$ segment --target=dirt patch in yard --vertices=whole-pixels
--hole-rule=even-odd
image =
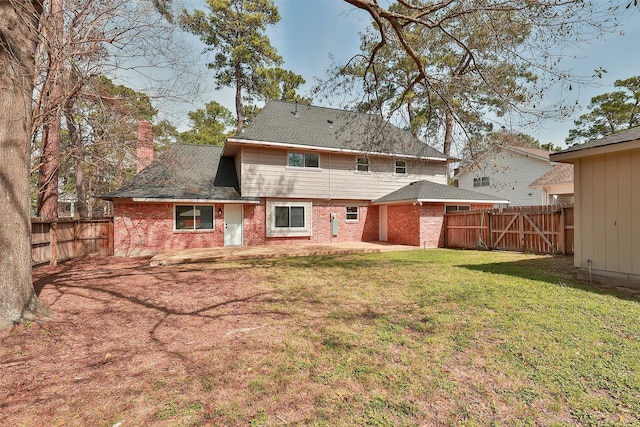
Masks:
[[[237,355],[248,354],[259,357],[261,344],[267,346],[279,318],[287,317],[287,313],[262,311],[260,301],[275,297],[255,286],[255,276],[249,270],[182,266],[150,268],[148,258],[88,258],[68,262],[56,267],[34,269],[34,285],[41,291],[40,299],[56,313],[46,322],[21,325],[0,334],[0,425],[27,426],[50,425],[128,425],[156,424],[180,414],[180,420],[188,419],[191,411],[194,424],[198,424],[207,413],[205,395],[216,389],[228,393],[244,382],[224,376],[224,372],[239,372],[228,367],[242,362]],[[211,382],[226,381],[224,388]],[[216,349],[214,361],[210,359],[211,349]]]
[[[50,319],[22,324],[0,334],[0,426],[129,426],[430,425],[639,425],[637,363],[640,309],[634,297],[576,283],[571,258],[502,253],[436,250],[362,255],[335,255],[149,267],[149,258],[85,258],[34,270],[34,283],[43,302],[55,312]]]

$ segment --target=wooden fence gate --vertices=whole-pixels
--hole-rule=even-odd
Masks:
[[[559,205],[516,207],[481,211],[462,211],[447,213],[445,217],[445,247],[454,248],[485,249],[552,254],[573,254],[574,245],[573,224],[574,226],[573,205]]]

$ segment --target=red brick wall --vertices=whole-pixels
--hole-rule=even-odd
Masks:
[[[420,208],[420,246],[424,248],[435,248],[444,246],[444,238],[443,227],[445,208],[445,203],[424,203]]]
[[[217,214],[217,209],[224,206],[216,204],[214,208],[215,216],[214,230],[192,231],[173,231],[173,217],[174,204],[168,203],[126,203],[114,202],[114,251],[116,256],[135,256],[152,254],[162,250],[223,246],[223,217]]]
[[[387,209],[387,237],[388,242],[392,243],[419,246],[421,237],[420,234],[420,209],[419,205],[407,204],[405,205],[389,205]]]
[[[153,138],[153,128],[151,122],[147,121],[140,121],[138,124],[138,139],[136,147],[136,156],[137,154],[136,168],[138,172],[147,167],[155,158],[155,150]]]
[[[174,203],[125,203],[115,201],[114,206],[114,247],[116,256],[136,256],[152,254],[162,250],[194,248],[217,247],[224,246],[224,216],[217,213],[219,208],[224,211],[224,204],[214,204],[215,220],[214,230],[192,231],[173,231],[173,217]],[[378,207],[360,206],[360,219],[356,222],[346,221],[346,205],[356,205],[348,202],[330,203],[314,201],[312,236],[285,238],[266,238],[265,223],[265,203],[258,205],[244,204],[243,244],[249,246],[271,244],[302,243],[321,243],[378,240]],[[336,237],[331,235],[330,213],[336,213],[339,223],[339,231]]]
[[[356,222],[346,220],[346,206],[357,206],[358,202],[338,201],[334,202],[314,201],[312,209],[312,236],[283,238],[279,237],[265,238],[264,226],[262,233],[264,244],[310,243],[328,243],[368,241],[377,241],[379,238],[378,222],[379,224],[378,208],[374,206],[359,206],[359,220]],[[339,226],[337,235],[333,236],[331,230],[331,222],[330,224],[331,213],[335,213],[338,220]],[[263,223],[265,217],[263,213]],[[262,206],[264,212],[264,206]]]
[[[131,256],[152,254],[162,250],[193,248],[218,247],[224,246],[224,216],[218,214],[218,209],[224,210],[224,204],[214,204],[215,220],[215,229],[203,231],[173,231],[173,217],[174,203],[129,203],[115,202],[114,207],[114,236],[115,255],[120,256]],[[359,206],[359,220],[355,222],[346,220],[346,206],[357,205],[357,202],[341,201],[328,202],[322,201],[313,203],[313,224],[311,237],[267,238],[265,229],[266,209],[264,200],[258,205],[244,204],[243,244],[247,246],[296,243],[329,243],[379,240],[379,210],[377,206]],[[426,203],[421,206],[417,204],[388,205],[388,241],[392,243],[418,246],[430,248],[442,247],[444,243],[443,226],[445,203]],[[339,226],[338,235],[331,235],[330,213],[337,214]],[[491,205],[479,205],[472,205],[472,209],[491,208]]]

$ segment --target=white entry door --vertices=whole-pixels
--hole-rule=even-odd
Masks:
[[[379,208],[379,240],[385,242],[388,240],[387,223],[387,206],[382,204]]]
[[[243,240],[243,206],[239,204],[225,204],[224,209],[224,246],[242,246]]]

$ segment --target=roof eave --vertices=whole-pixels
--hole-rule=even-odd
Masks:
[[[191,203],[189,204],[197,203],[201,204],[212,203],[237,204],[260,204],[260,198],[242,198],[238,199],[220,198],[208,198],[204,199],[198,198],[169,198],[147,197],[125,197],[109,196],[111,197],[97,196],[104,200],[125,202],[148,203]]]
[[[141,198],[132,198],[131,200],[134,202],[153,203],[157,203],[161,202],[166,203],[209,203],[216,202],[214,203],[237,204],[259,204],[261,201],[257,198],[231,199],[225,198],[215,198],[199,199],[177,198],[163,198],[143,197]]]
[[[575,160],[585,157],[608,154],[631,150],[640,149],[640,139],[623,141],[595,147],[590,147],[580,148],[565,152],[554,153],[550,157],[552,161],[571,163]]]
[[[412,155],[397,153],[382,152],[330,147],[323,147],[311,145],[288,143],[269,141],[263,141],[246,139],[228,138],[226,143],[245,145],[255,145],[279,148],[296,149],[305,149],[324,152],[335,153],[360,154],[375,155],[393,157],[409,158],[442,162],[446,162],[447,158],[427,156]],[[225,149],[223,152],[223,156],[227,151],[227,146],[225,143]]]
[[[432,198],[428,199],[408,199],[402,200],[380,201],[381,202],[373,201],[371,205],[389,205],[412,204],[437,203],[459,203],[482,204],[508,204],[511,202],[507,200],[487,200],[465,199],[443,199]]]

